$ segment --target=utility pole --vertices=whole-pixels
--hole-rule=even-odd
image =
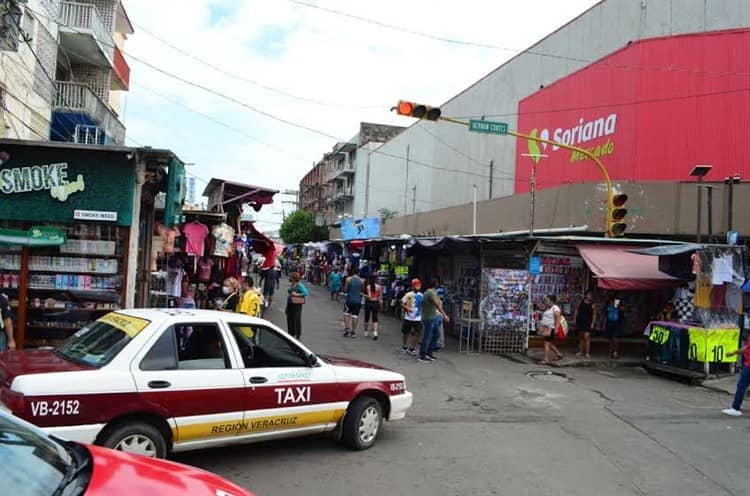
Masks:
[[[406,153],[406,174],[404,186],[404,203],[403,212],[406,216],[407,208],[408,184],[409,172],[410,150],[410,145],[407,144]]]
[[[489,182],[489,199],[491,200],[493,197],[493,189],[494,167],[494,160],[491,160],[489,165],[490,169]]]
[[[364,216],[365,218],[369,217],[369,199],[370,177],[370,163],[371,152],[369,151],[367,152],[366,173],[365,189],[364,208]]]
[[[534,233],[535,221],[535,203],[536,175],[536,167],[537,165],[535,161],[532,161],[532,167],[530,179],[530,189],[529,206],[530,210],[529,237],[532,237]]]
[[[416,183],[412,188],[412,215],[415,215],[416,213],[416,187],[417,189]]]
[[[475,183],[473,186],[473,230],[472,232],[475,236],[477,233],[477,186]]]

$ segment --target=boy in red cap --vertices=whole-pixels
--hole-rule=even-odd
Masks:
[[[407,353],[413,356],[417,356],[416,345],[422,330],[422,311],[423,295],[421,292],[421,281],[416,278],[412,280],[412,290],[405,294],[401,301],[401,306],[404,311],[404,318],[402,328],[402,353]]]

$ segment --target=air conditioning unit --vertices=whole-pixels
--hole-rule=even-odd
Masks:
[[[105,143],[106,134],[104,129],[98,126],[88,125],[75,125],[74,142],[82,144],[97,144],[101,145]]]

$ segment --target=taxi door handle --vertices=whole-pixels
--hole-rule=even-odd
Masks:
[[[148,387],[154,389],[160,389],[167,388],[171,386],[171,383],[167,381],[159,380],[156,380],[148,382]]]
[[[249,379],[250,384],[260,384],[268,382],[268,378],[258,376],[254,376]]]

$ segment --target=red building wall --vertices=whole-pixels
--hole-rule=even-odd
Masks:
[[[695,164],[711,164],[714,168],[706,180],[721,180],[729,174],[739,173],[750,180],[750,29],[746,29],[650,39],[636,42],[551,85],[519,102],[519,131],[565,140],[579,147],[598,151],[613,180],[630,181],[673,181],[689,180],[689,173]],[[602,180],[598,168],[588,159],[579,160],[571,151],[541,145],[538,151],[549,156],[538,159],[536,178],[538,188],[547,188],[564,184]],[[537,152],[533,144],[520,139],[517,147],[515,192],[528,192],[533,157],[523,155]]]

